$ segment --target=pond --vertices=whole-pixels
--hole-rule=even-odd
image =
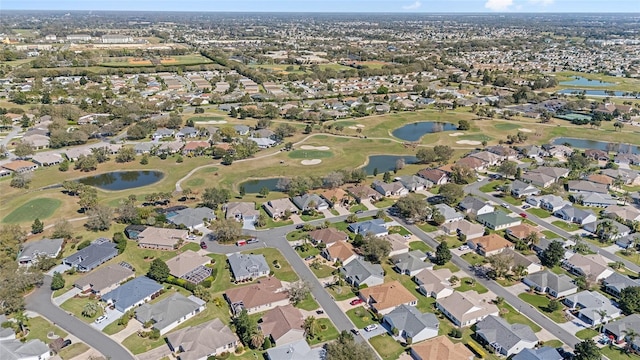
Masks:
[[[423,136],[428,133],[433,133],[445,131],[451,131],[457,129],[457,125],[451,123],[447,123],[430,121],[426,121],[424,122],[419,122],[408,124],[396,129],[392,133],[392,135],[400,139],[407,141],[418,141]]]
[[[265,178],[267,179],[249,180],[241,183],[240,186],[244,186],[246,193],[255,193],[255,194],[259,193],[262,188],[265,187],[271,191],[279,191],[276,185],[281,178]]]
[[[616,84],[614,83],[604,82],[600,80],[595,80],[589,79],[579,76],[575,76],[572,80],[568,81],[560,82],[560,85],[569,86],[580,86],[601,87],[612,86]]]
[[[123,190],[146,186],[158,182],[163,178],[164,174],[159,171],[115,171],[79,179],[78,182],[87,185],[94,186],[100,189],[114,191]]]
[[[636,154],[640,154],[640,149],[638,146],[629,144],[612,143],[600,141],[582,139],[572,138],[561,137],[553,139],[552,144],[556,145],[569,144],[571,147],[583,149],[596,149],[605,151],[610,152],[616,152],[620,151],[624,152],[628,152],[630,151]]]
[[[385,155],[375,155],[369,157],[368,164],[363,167],[368,175],[372,175],[376,167],[379,173],[383,173],[387,171],[392,171],[396,168],[396,164],[397,160],[401,158],[405,160],[405,164],[414,164],[418,162],[417,158],[414,156],[407,156]]]
[[[559,94],[574,95],[584,94],[585,95],[603,97],[614,97],[635,98],[640,98],[640,95],[636,94],[634,97],[633,93],[621,91],[594,90],[574,89],[563,89],[557,92]]]

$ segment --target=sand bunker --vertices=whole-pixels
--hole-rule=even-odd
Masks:
[[[449,134],[449,136],[455,137],[464,135],[464,133],[460,132],[457,132]]]
[[[328,146],[318,146],[302,145],[300,148],[300,149],[305,150],[315,150],[326,151],[330,149]]]
[[[225,124],[228,122],[225,120],[211,120],[209,121],[201,122],[197,122],[197,124]]]
[[[479,141],[465,140],[461,140],[456,142],[457,144],[474,145],[479,145],[482,143]]]
[[[522,132],[530,133],[533,132],[532,130],[524,128],[519,128],[518,130]]]
[[[356,126],[356,127],[360,128],[364,128],[365,126],[366,125],[358,124],[354,126]]]
[[[355,126],[349,126],[348,128],[352,130],[356,130],[359,129]]]
[[[309,160],[302,160],[301,163],[303,165],[316,165],[321,163],[323,161],[320,159],[313,159]]]

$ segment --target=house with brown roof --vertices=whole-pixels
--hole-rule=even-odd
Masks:
[[[435,338],[424,341],[417,344],[412,344],[411,349],[411,357],[415,360],[431,360],[435,359],[440,360],[472,360],[475,358],[474,353],[469,350],[463,343],[453,343],[446,335],[442,335]]]
[[[358,257],[357,253],[355,251],[353,246],[349,243],[345,241],[338,241],[322,250],[322,256],[328,260],[334,262],[339,261],[343,264],[346,264]]]
[[[266,312],[262,317],[262,322],[258,325],[264,335],[270,337],[272,342],[277,346],[291,343],[305,339],[305,332],[303,328],[304,317],[300,310],[290,304],[276,307]]]
[[[346,189],[351,196],[353,196],[358,202],[362,202],[364,200],[378,200],[382,198],[382,195],[376,191],[372,188],[367,186],[358,185],[356,186],[351,186]]]
[[[421,170],[416,174],[419,176],[430,181],[436,185],[441,185],[446,184],[449,180],[448,174],[444,171],[437,169],[433,169],[425,169]]]
[[[455,163],[456,165],[461,167],[465,167],[478,171],[482,171],[486,169],[488,164],[484,162],[484,161],[474,157],[469,156],[463,158],[459,160]]]
[[[587,177],[588,181],[599,184],[603,184],[607,186],[611,186],[613,183],[614,179],[608,176],[601,174],[592,174]]]
[[[349,195],[346,191],[341,188],[335,188],[331,189],[325,189],[313,191],[322,197],[326,201],[330,204],[331,207],[335,206],[335,203],[340,203],[349,200]]]
[[[585,157],[595,160],[600,161],[607,161],[609,160],[609,156],[607,152],[602,150],[596,149],[586,149],[584,153]]]
[[[484,256],[489,256],[501,253],[504,249],[509,248],[513,248],[514,244],[502,237],[497,234],[493,233],[488,235],[473,239],[467,240],[468,246],[476,251],[480,254]]]
[[[139,247],[146,248],[164,250],[175,250],[181,247],[186,242],[188,234],[188,230],[174,229],[167,228],[147,227],[146,229],[138,234],[137,242]]]
[[[290,303],[288,293],[280,281],[274,277],[263,278],[252,284],[245,286],[233,288],[226,290],[224,297],[229,304],[232,312],[237,315],[245,308],[249,314],[270,310],[278,306],[284,306]]]
[[[232,353],[240,343],[236,335],[219,319],[217,318],[199,325],[185,328],[171,333],[166,337],[167,343],[172,352],[176,353],[179,360],[199,360],[222,354],[223,352]]]
[[[200,155],[205,152],[203,151],[209,148],[210,146],[209,142],[205,141],[191,141],[186,143],[182,149],[183,156],[184,155]]]
[[[349,239],[348,235],[344,232],[335,228],[329,227],[328,228],[318,229],[312,231],[307,234],[313,242],[316,243],[322,242],[328,247],[339,241],[345,241]]]
[[[207,256],[201,255],[196,252],[191,250],[188,250],[166,261],[167,266],[169,267],[170,273],[173,276],[180,279],[184,279],[195,284],[198,284],[211,275],[212,271],[210,268],[206,267],[206,265],[211,263],[211,258]]]
[[[84,292],[91,292],[99,296],[107,293],[126,281],[135,277],[135,273],[131,268],[115,264],[114,264],[100,268],[78,279],[74,284],[74,286]]]
[[[20,160],[16,160],[2,165],[2,168],[18,174],[29,172],[33,171],[38,168],[38,165],[30,161]]]
[[[518,241],[522,241],[532,233],[536,233],[540,239],[544,236],[541,231],[535,227],[525,223],[523,223],[518,225],[508,228],[505,232],[507,236],[513,239]]]
[[[463,327],[470,326],[483,319],[491,315],[498,316],[500,311],[497,306],[491,303],[481,299],[476,291],[456,292],[449,296],[436,301],[436,307],[458,327]]]
[[[358,295],[377,313],[384,315],[392,311],[397,307],[403,304],[413,306],[417,306],[417,298],[398,281],[396,280],[391,282],[385,283],[360,290]]]
[[[608,266],[608,260],[600,254],[594,254],[584,255],[576,253],[562,263],[562,266],[566,268],[570,273],[579,276],[593,277],[594,282],[603,279],[605,279],[615,271]]]
[[[274,219],[278,219],[283,217],[288,210],[291,214],[298,213],[298,209],[289,198],[283,198],[281,199],[277,199],[271,200],[267,202],[262,205],[267,214]]]
[[[464,219],[463,220],[447,223],[441,225],[440,229],[449,235],[456,235],[461,238],[468,240],[480,237],[484,235],[485,227],[479,224],[472,223]]]

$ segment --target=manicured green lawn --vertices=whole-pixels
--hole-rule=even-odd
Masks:
[[[374,337],[369,340],[371,344],[382,358],[384,360],[396,360],[402,353],[405,349],[397,341],[387,334],[383,334]]]
[[[330,341],[335,339],[338,337],[339,333],[331,321],[327,318],[319,318],[317,320],[318,332],[315,338],[311,339],[307,339],[307,342],[312,346],[324,342]]]
[[[640,359],[640,356],[626,352],[623,348],[614,346],[613,345],[609,345],[601,348],[601,354],[606,356],[610,360],[636,360]]]
[[[469,252],[462,255],[461,258],[468,262],[469,264],[474,265],[481,264],[484,262],[485,258],[482,256],[476,253],[472,252]]]
[[[293,220],[273,220],[266,212],[262,206],[260,206],[260,213],[265,216],[266,221],[267,219],[265,228],[272,228],[284,226],[291,225],[293,224]]]
[[[362,204],[357,204],[350,207],[349,210],[351,213],[355,213],[358,211],[366,211],[368,210],[366,206]]]
[[[220,292],[228,289],[233,286],[231,279],[231,273],[227,266],[227,260],[226,256],[219,254],[209,254],[208,256],[212,258],[215,262],[214,267],[215,277],[211,287],[211,292]]]
[[[299,278],[298,276],[284,257],[277,249],[273,248],[265,248],[242,252],[244,253],[263,254],[265,257],[267,262],[277,278],[282,281],[291,282],[297,281]],[[277,260],[277,262],[280,266],[280,268],[276,268],[274,264],[274,260]]]
[[[90,300],[87,298],[71,298],[60,305],[61,308],[74,314],[74,316],[87,323],[91,323],[98,317],[102,315],[103,313],[102,307],[100,306],[95,316],[91,317],[86,317],[82,315],[82,311],[86,303],[93,302],[98,303],[98,300]]]
[[[12,223],[31,222],[37,218],[41,220],[48,218],[54,214],[55,210],[61,206],[62,202],[58,199],[42,198],[38,198],[29,201],[14,210],[1,220],[4,223]]]
[[[464,292],[472,290],[473,290],[479,293],[477,294],[482,294],[488,292],[488,289],[482,285],[478,283],[472,284],[471,282],[471,278],[467,277],[460,279],[460,283],[459,283],[458,287],[454,288],[459,292]]]
[[[436,265],[434,266],[434,270],[442,269],[443,268],[447,268],[453,273],[455,273],[459,271],[460,269],[452,263],[450,262],[447,263],[441,266],[440,265]]]
[[[136,333],[134,333],[122,341],[122,345],[128,349],[135,355],[143,353],[149,351],[165,344],[164,336],[163,338],[162,335],[159,339],[153,340],[148,338],[144,338],[140,336]]]
[[[524,126],[522,124],[510,123],[497,123],[493,126],[497,129],[502,131],[518,129],[519,128]]]
[[[578,338],[583,340],[590,339],[598,335],[599,333],[596,329],[587,328],[579,331],[575,334]]]
[[[419,228],[426,233],[428,233],[439,230],[438,229],[438,227],[427,222],[418,225]]]
[[[418,250],[426,253],[427,252],[432,252],[433,250],[427,244],[422,241],[412,241],[414,242],[410,242],[409,245],[410,250]]]
[[[318,279],[329,277],[333,275],[333,273],[336,269],[332,267],[323,264],[318,268],[316,269],[315,267],[311,266],[310,267],[311,270]]]
[[[540,218],[547,218],[551,216],[551,213],[543,209],[539,208],[531,208],[526,210],[527,212],[532,214]]]
[[[504,303],[498,307],[500,308],[500,316],[505,319],[508,323],[513,324],[517,323],[529,325],[533,331],[533,332],[537,332],[541,330],[541,327],[533,322],[523,315],[519,313],[511,306],[508,304]]]
[[[195,117],[191,117],[187,120],[190,120],[196,122],[200,122],[217,121],[221,121],[225,120],[225,117],[221,116],[193,116]]]
[[[263,352],[254,350],[245,351],[248,349],[246,347],[244,352],[240,355],[232,354],[229,357],[229,359],[234,360],[254,360],[258,359],[260,360],[264,359],[264,355]]]
[[[331,151],[313,150],[293,150],[288,153],[288,157],[295,159],[319,159],[332,157],[333,153]]]
[[[624,251],[617,251],[615,254],[620,257],[632,262],[638,265],[640,265],[640,253],[633,253],[629,255],[625,255]]]
[[[307,251],[301,251],[301,247],[296,247],[296,252],[303,258],[310,256],[317,256],[320,254],[320,250],[317,248],[311,245],[309,245],[306,250]]]
[[[289,232],[286,236],[287,240],[290,241],[295,241],[299,240],[303,238],[308,234],[306,231],[300,230],[295,230],[291,232]]]
[[[29,333],[26,337],[27,340],[38,339],[42,341],[47,344],[52,340],[47,337],[48,332],[52,332],[56,335],[63,338],[69,335],[64,331],[51,323],[42,317],[38,316],[38,317],[31,318],[28,320],[27,327],[29,329]]]
[[[300,215],[300,218],[304,221],[306,222],[315,220],[322,219],[324,218],[324,214],[320,212],[318,212],[314,215]]]
[[[509,183],[508,181],[504,180],[495,180],[497,181],[492,181],[480,187],[479,190],[485,193],[489,193],[492,192],[497,191],[496,188],[502,186],[504,186]]]
[[[552,320],[557,323],[564,323],[567,321],[564,315],[564,307],[561,303],[561,309],[551,312],[548,309],[549,300],[546,296],[529,293],[523,293],[518,295],[519,298],[532,305]]]
[[[89,346],[83,343],[74,343],[76,344],[72,344],[65,348],[60,351],[58,355],[64,360],[71,359],[89,350]]]
[[[296,305],[299,308],[304,310],[311,311],[318,309],[319,307],[318,303],[316,302],[311,294],[309,294],[306,299],[300,302]]]
[[[125,326],[119,325],[118,324],[118,320],[114,321],[108,325],[103,329],[103,332],[108,335],[112,335],[117,333],[125,329]]]
[[[348,310],[346,313],[349,318],[354,324],[356,328],[361,329],[367,326],[376,322],[373,317],[373,314],[368,310],[362,306],[361,306]]]
[[[455,236],[447,236],[445,240],[450,250],[451,249],[457,248],[463,245],[466,245],[467,243],[461,240],[460,239],[459,237]]]
[[[562,347],[563,345],[563,344],[560,340],[554,339],[555,340],[544,341],[544,346],[555,348]]]
[[[393,226],[388,229],[390,234],[394,234],[395,233],[399,234],[403,236],[407,235],[411,235],[411,232],[410,232],[405,228],[401,226]]]
[[[329,292],[333,297],[336,301],[340,301],[352,298],[356,296],[353,292],[351,287],[347,285],[342,285],[344,286],[336,287],[332,287],[328,288]]]
[[[543,229],[542,234],[545,235],[546,239],[551,239],[560,238],[560,236],[553,232],[548,230],[544,230]]]
[[[395,200],[393,199],[388,198],[384,198],[379,201],[374,202],[373,205],[377,207],[378,208],[385,208],[391,206],[395,203]]]
[[[577,224],[569,223],[559,220],[558,220],[551,223],[553,225],[568,232],[579,230],[580,228]]]

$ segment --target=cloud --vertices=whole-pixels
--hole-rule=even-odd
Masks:
[[[407,10],[415,10],[421,7],[422,3],[418,0],[417,0],[412,4],[404,6],[402,6],[402,9]]]
[[[545,6],[553,4],[555,0],[529,0],[530,3],[540,5]]]
[[[495,11],[504,11],[508,10],[509,7],[513,5],[513,0],[488,0],[485,4],[485,8]],[[542,0],[545,1],[549,1],[547,0]]]

